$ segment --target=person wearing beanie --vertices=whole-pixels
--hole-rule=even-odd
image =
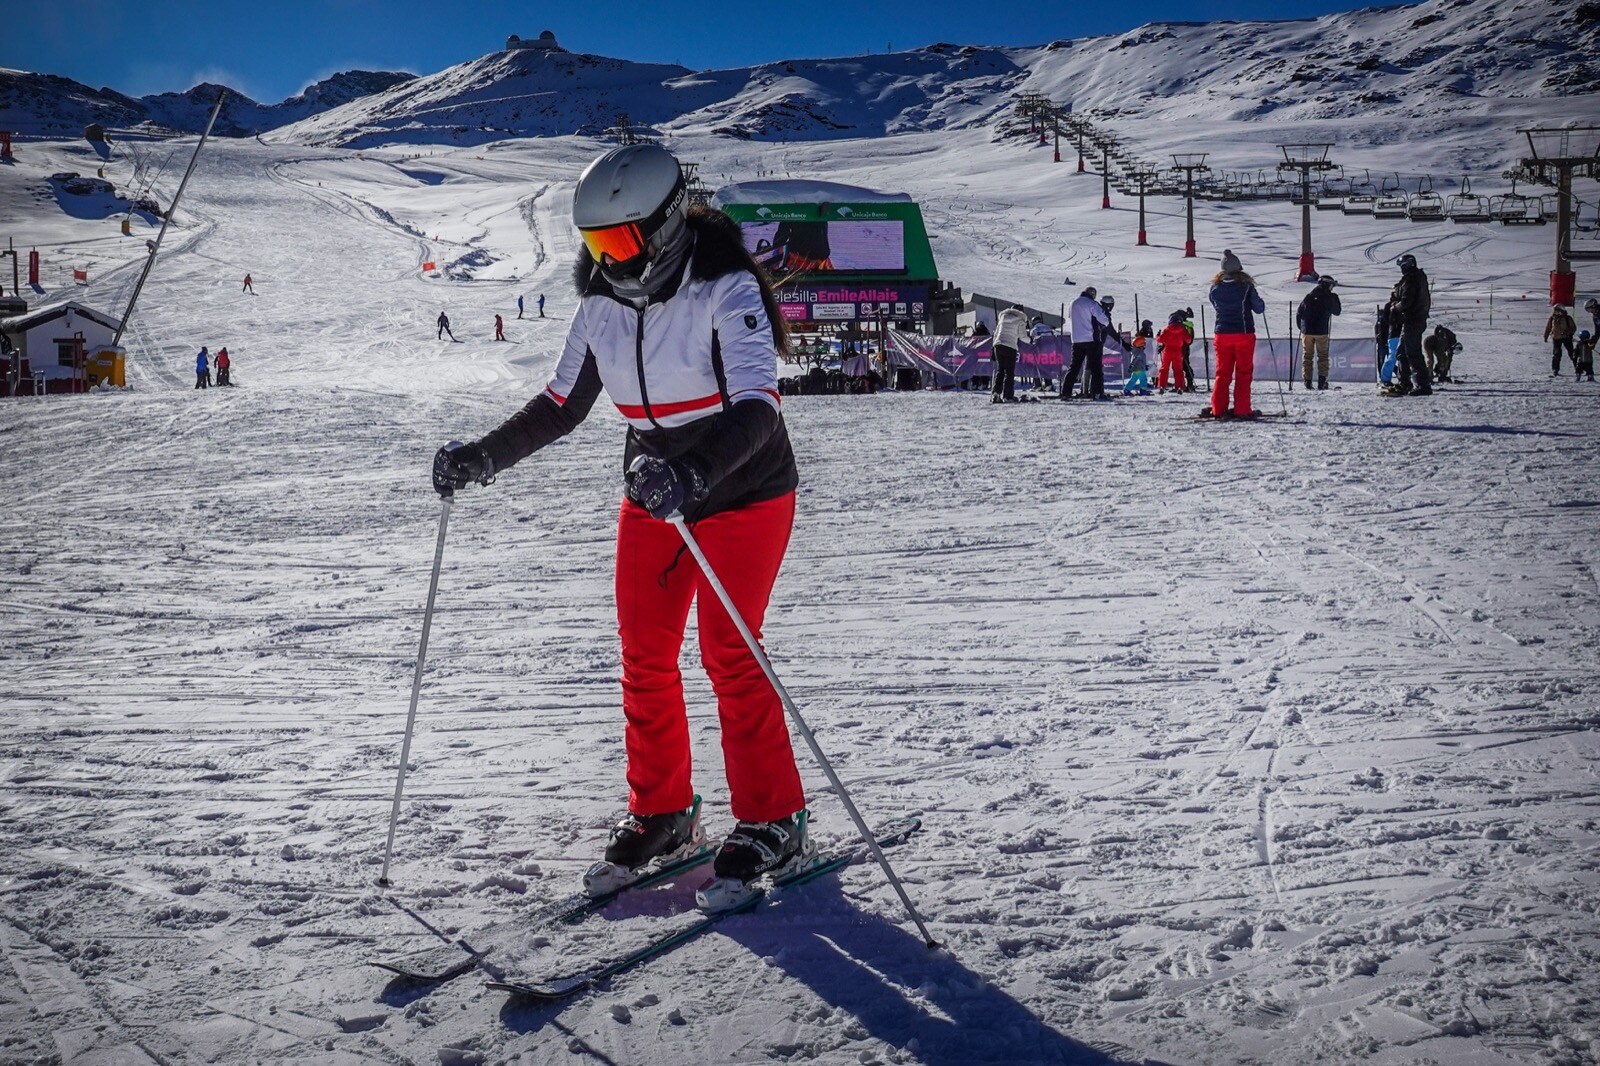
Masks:
[[[1254,370],[1255,334],[1253,314],[1265,314],[1265,306],[1251,276],[1244,271],[1240,259],[1230,250],[1224,250],[1220,272],[1214,277],[1208,298],[1216,312],[1215,338],[1217,366],[1210,407],[1201,414],[1216,418],[1255,418],[1257,414],[1251,404],[1251,386]]]

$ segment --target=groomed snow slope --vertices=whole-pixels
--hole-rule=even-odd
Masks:
[[[364,958],[444,942],[568,892],[625,800],[609,573],[622,422],[605,404],[573,437],[459,500],[452,521],[391,894],[374,888],[439,509],[426,473],[437,444],[487,430],[541,387],[569,315],[570,182],[599,144],[567,139],[366,154],[228,142],[209,149],[132,330],[131,392],[4,404],[0,709],[0,1057],[11,1061],[540,1063],[1429,1062],[1596,1062],[1600,825],[1595,703],[1600,622],[1592,462],[1600,386],[1548,381],[1539,303],[1549,232],[1316,218],[1320,263],[1344,280],[1343,336],[1364,335],[1399,251],[1417,250],[1434,278],[1438,314],[1463,336],[1462,384],[1426,401],[1384,401],[1364,387],[1283,398],[1289,419],[1240,427],[1197,424],[1192,397],[994,408],[974,394],[787,399],[803,479],[796,535],[765,631],[777,665],[869,817],[921,810],[928,829],[893,857],[949,952],[924,951],[874,868],[855,867],[560,1008],[532,1008],[484,991],[477,974],[428,990],[387,982]],[[1200,261],[1183,261],[1176,204],[1159,203],[1152,248],[1133,250],[1131,205],[1099,211],[1099,180],[982,130],[780,148],[685,135],[674,144],[709,175],[816,177],[910,193],[925,205],[943,273],[971,288],[1056,303],[1089,282],[1151,312],[1199,302],[1221,246],[1241,252],[1283,323],[1298,232],[1285,204],[1203,208]],[[77,145],[26,146],[0,208],[35,229],[49,265],[85,240],[104,250],[86,301],[118,308],[140,243],[26,194],[48,172],[92,165]],[[685,883],[513,952],[535,972],[564,972],[687,910]],[[700,787],[714,834],[729,825],[712,703],[692,646],[685,657]],[[192,391],[193,351],[202,342],[234,352],[237,390]],[[843,811],[802,754],[819,837],[847,833]],[[514,296],[542,292],[554,318],[515,321]],[[457,281],[423,276],[420,263],[467,260]],[[435,342],[431,320],[444,307],[462,343]],[[510,343],[491,342],[493,313],[506,314]],[[1223,143],[1234,126],[1192,130]]]

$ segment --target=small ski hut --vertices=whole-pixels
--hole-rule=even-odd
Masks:
[[[101,359],[103,351],[118,352],[111,345],[119,324],[116,319],[71,300],[55,306],[0,319],[0,331],[11,350],[6,366],[0,369],[8,378],[15,375],[17,387],[10,390],[12,394],[32,394],[35,380],[41,380],[44,392],[75,392],[99,384],[122,384],[122,359]]]

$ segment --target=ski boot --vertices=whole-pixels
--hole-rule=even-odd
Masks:
[[[700,798],[697,794],[691,806],[683,810],[656,815],[640,816],[630,811],[613,828],[602,860],[591,865],[583,876],[584,891],[593,897],[612,892],[656,871],[674,861],[705,850],[708,843],[699,821]]]
[[[1303,379],[1304,383],[1304,387],[1306,391],[1310,391],[1314,388],[1310,376]]]
[[[814,859],[816,854],[808,833],[808,810],[802,810],[783,819],[770,822],[740,821],[724,841],[714,860],[714,878],[695,892],[697,904],[703,910],[714,913],[742,905],[761,893],[763,880],[793,872]]]
[[[1327,378],[1325,377],[1319,377],[1316,387],[1318,391],[1325,391],[1329,388]]]

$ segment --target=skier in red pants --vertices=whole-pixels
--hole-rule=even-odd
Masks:
[[[494,319],[495,333],[495,341],[504,341],[505,339],[503,332],[503,320],[501,315],[496,314]]]
[[[1202,416],[1249,419],[1260,416],[1250,403],[1254,366],[1255,335],[1253,313],[1265,314],[1265,306],[1251,276],[1243,271],[1241,261],[1229,250],[1225,250],[1219,274],[1215,277],[1208,297],[1216,312],[1215,338],[1217,369],[1210,408]],[[1230,385],[1232,389],[1232,407],[1228,406]]]
[[[574,191],[574,220],[585,243],[577,269],[580,306],[548,387],[522,410],[476,442],[447,444],[434,459],[434,485],[442,492],[481,483],[563,436],[586,417],[603,387],[628,423],[625,487],[617,536],[616,584],[629,793],[628,814],[613,828],[604,858],[585,878],[592,893],[623,884],[704,846],[699,800],[692,785],[689,732],[678,660],[690,605],[697,596],[701,655],[717,699],[735,827],[715,854],[716,875],[741,882],[794,867],[808,858],[805,800],[779,698],[667,517],[684,517],[746,622],[757,635],[790,537],[798,476],[778,402],[777,361],[788,343],[770,285],[743,246],[739,228],[720,212],[689,208],[681,166],[665,148],[644,144],[614,148],[588,166]]]
[[[1175,392],[1186,392],[1186,381],[1183,362],[1185,349],[1193,341],[1193,335],[1185,324],[1183,311],[1177,311],[1170,316],[1168,324],[1156,338],[1161,354],[1158,376],[1158,390],[1164,393],[1168,387],[1169,371]]]

